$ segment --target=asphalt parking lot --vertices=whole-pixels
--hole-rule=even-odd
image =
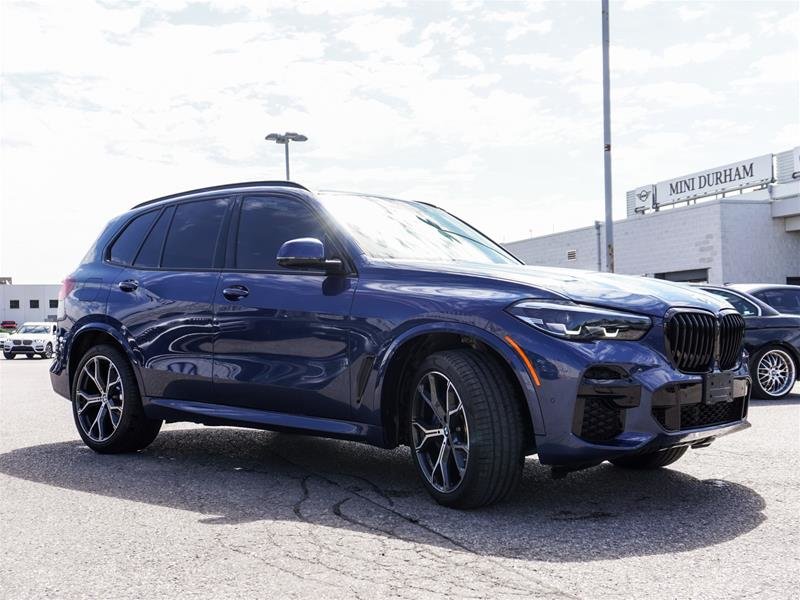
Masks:
[[[510,501],[486,510],[459,512],[437,506],[418,484],[406,450],[385,451],[357,444],[242,429],[168,425],[146,452],[124,456],[98,456],[83,446],[74,428],[68,403],[50,391],[47,360],[0,361],[0,592],[3,598],[251,598],[255,597],[384,598],[506,597],[567,598],[796,598],[800,587],[800,386],[785,401],[752,403],[749,431],[718,440],[710,448],[692,451],[670,469],[644,473],[627,472],[605,465],[554,481],[536,459],[528,459],[522,484]]]

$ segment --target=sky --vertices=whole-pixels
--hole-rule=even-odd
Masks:
[[[74,269],[106,222],[138,202],[163,195],[220,183],[284,178],[283,147],[263,140],[268,132],[299,131],[310,139],[291,147],[292,179],[312,189],[342,189],[429,201],[446,208],[501,242],[590,225],[604,216],[600,1],[480,2],[338,0],[326,2],[269,1],[243,2],[160,0],[156,2],[0,1],[0,276],[12,276],[15,283],[57,283]],[[783,151],[800,144],[800,1],[698,2],[612,0],[610,9],[613,190],[615,219],[625,217],[625,192],[638,186],[755,156]]]

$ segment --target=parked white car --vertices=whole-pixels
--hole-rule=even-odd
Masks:
[[[51,322],[26,322],[10,335],[2,340],[3,350],[3,356],[7,359],[14,359],[16,355],[23,354],[28,358],[32,358],[36,355],[46,358],[51,358],[56,344],[56,324]]]

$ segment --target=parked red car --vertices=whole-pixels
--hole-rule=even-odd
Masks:
[[[10,320],[3,320],[0,324],[0,329],[16,329],[17,325],[16,321]]]

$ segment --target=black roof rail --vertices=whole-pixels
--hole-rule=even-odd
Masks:
[[[140,203],[132,207],[134,209],[149,205],[158,202],[194,194],[246,187],[270,186],[277,187],[290,187],[310,191],[304,186],[296,182],[275,180],[268,181],[257,181],[226,184],[186,191],[157,198]]]

